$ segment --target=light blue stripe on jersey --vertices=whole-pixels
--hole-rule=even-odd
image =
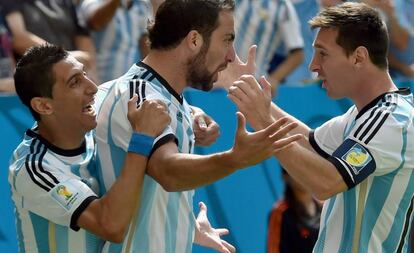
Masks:
[[[323,252],[324,247],[325,243],[326,235],[327,231],[326,230],[327,226],[326,225],[330,216],[330,215],[332,212],[333,207],[335,203],[337,195],[336,197],[336,195],[334,196],[328,200],[328,205],[325,216],[324,223],[325,224],[322,229],[319,233],[318,239],[315,246],[313,251],[314,253],[319,252]],[[326,205],[326,201],[325,204],[323,205]]]
[[[37,215],[31,212],[28,212],[30,217],[31,222],[33,227],[33,231],[35,231],[34,235],[35,237],[37,249],[39,253],[48,253],[49,251],[49,241],[47,236],[45,236],[45,233],[48,234],[48,221]],[[41,233],[38,232],[41,231]]]
[[[403,227],[406,223],[406,214],[404,210],[408,210],[408,206],[410,203],[410,201],[401,201],[396,214],[394,217],[394,221],[390,230],[393,231],[403,231]],[[402,240],[396,236],[401,236],[401,234],[391,233],[383,243],[383,247],[387,249],[397,249],[399,241]],[[407,129],[405,128],[402,135],[403,140],[403,144],[401,152],[401,163],[397,171],[401,170],[405,164],[405,158],[407,143]],[[407,199],[413,198],[413,192],[412,188],[414,185],[413,177],[413,173],[411,171],[410,181],[409,179],[408,187],[406,187],[405,191],[402,198]],[[411,190],[410,188],[411,185]]]
[[[343,220],[350,221],[343,224],[343,226],[342,237],[340,242],[341,242],[338,252],[351,252],[352,247],[352,243],[350,243],[351,238],[348,236],[352,235],[352,237],[353,237],[355,225],[357,207],[356,206],[356,188],[353,188],[343,193],[343,199],[344,203],[347,203],[347,205],[343,205],[343,216],[344,214]]]
[[[187,238],[188,238],[187,240],[186,251],[184,252],[191,252],[192,244],[193,231],[189,230],[188,229]],[[194,215],[193,212],[189,212],[189,214],[187,215],[189,215],[188,219],[193,223],[194,221],[194,217],[193,219]],[[195,224],[192,224],[192,226],[195,226]],[[191,199],[193,198],[188,198]]]
[[[59,245],[59,247],[57,250],[57,252],[62,253],[67,253],[69,248],[68,241],[68,231],[65,227],[55,224],[55,231],[56,245]]]
[[[152,178],[146,175],[145,178],[142,192],[146,193],[141,196],[141,203],[147,203],[147,205],[141,205],[140,208],[138,221],[140,222],[137,225],[138,229],[136,231],[134,238],[141,238],[141,242],[138,247],[144,252],[150,252],[149,247],[150,236],[148,232],[150,217],[151,212],[150,211],[154,201],[154,197],[157,184]]]
[[[171,245],[171,247],[166,247],[165,252],[166,253],[175,253],[176,245],[177,232],[178,218],[178,212],[180,200],[181,193],[175,192],[171,192],[168,197],[167,210],[167,215],[165,227],[165,239],[166,245]]]

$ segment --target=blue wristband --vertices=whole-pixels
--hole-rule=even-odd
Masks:
[[[128,152],[131,152],[139,154],[148,157],[152,149],[155,138],[147,135],[135,132],[132,135],[129,143]]]

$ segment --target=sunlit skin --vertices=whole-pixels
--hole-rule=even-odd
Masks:
[[[311,62],[309,66],[310,70],[317,73],[319,78],[323,81],[322,87],[326,89],[329,97],[336,99],[346,97],[352,97],[352,83],[355,82],[353,73],[355,72],[353,61],[354,61],[353,57],[346,55],[344,50],[336,42],[338,32],[336,29],[326,28],[322,28],[318,33],[313,44],[314,50],[314,54]]]
[[[84,66],[74,58],[69,55],[67,58],[55,64],[52,69],[55,80],[52,91],[52,98],[44,98],[49,108],[45,115],[41,115],[42,119],[39,123],[39,133],[52,143],[63,148],[75,148],[79,147],[84,138],[86,132],[95,128],[97,124],[96,117],[96,113],[93,107],[94,97],[98,89],[95,83],[89,79],[84,70]],[[56,140],[60,140],[59,143],[54,143]],[[53,131],[53,129],[59,129],[59,131]],[[62,136],[55,136],[60,134]]]
[[[234,39],[235,37],[233,12],[221,11],[219,15],[219,26],[212,32],[209,43],[204,42],[203,46],[199,53],[189,62],[187,77],[187,83],[192,87],[206,91],[211,90],[214,82],[218,80],[218,73],[226,68],[228,63],[233,62],[235,58]]]

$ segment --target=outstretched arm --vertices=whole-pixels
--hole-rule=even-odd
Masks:
[[[299,141],[292,144],[276,153],[276,157],[289,174],[317,197],[321,199],[325,199],[337,193],[347,189],[345,182],[334,165],[314,151],[307,138],[303,138]],[[256,129],[262,129],[281,117],[288,118],[290,122],[294,122],[299,126],[290,132],[292,134],[301,134],[308,137],[310,130],[306,125],[284,111],[271,102],[270,84],[262,77],[259,84],[253,76],[243,76],[229,89],[229,97],[237,106],[239,110],[245,113],[251,125]]]
[[[296,126],[294,123],[285,125],[286,119],[279,120],[262,130],[252,133],[247,132],[245,128],[245,118],[241,113],[237,113],[238,123],[234,146],[229,150],[222,152],[209,155],[199,155],[179,153],[175,142],[168,142],[157,149],[152,155],[148,165],[148,174],[154,178],[159,183],[168,191],[181,191],[195,188],[212,183],[234,172],[239,169],[256,164],[273,155],[281,149],[293,142],[300,139],[301,135],[294,135],[286,138],[286,134]]]

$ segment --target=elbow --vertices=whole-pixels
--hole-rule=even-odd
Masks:
[[[110,241],[116,243],[122,243],[125,237],[128,227],[127,225],[123,226],[121,226],[118,224],[112,224],[113,223],[107,220],[103,221],[102,226],[103,232],[101,237],[105,240]]]
[[[321,184],[316,187],[313,192],[313,196],[322,201],[324,201],[330,198],[336,194],[337,192],[333,190],[333,188],[326,184]]]
[[[157,180],[157,181],[163,188],[166,192],[176,192],[185,190],[186,189],[182,189],[177,182],[177,181],[171,178],[169,178],[165,179]]]

